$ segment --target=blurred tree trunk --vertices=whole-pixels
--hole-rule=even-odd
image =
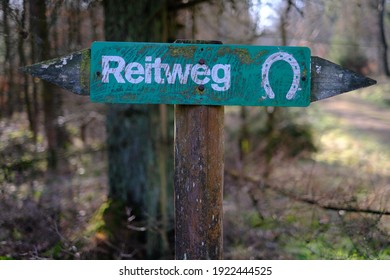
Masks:
[[[15,56],[11,53],[15,46],[12,46],[12,39],[10,31],[9,14],[9,0],[2,0],[3,20],[4,44],[5,47],[4,66],[5,85],[4,88],[6,91],[6,101],[5,105],[6,109],[6,116],[11,117],[14,112],[15,102],[14,77],[12,69],[13,67],[13,61]]]
[[[59,118],[62,112],[61,95],[54,92],[57,89],[49,83],[43,82],[42,85],[43,112],[44,112],[44,128],[47,140],[48,162],[48,167],[49,171],[57,171],[59,166],[59,155],[65,148],[67,136],[65,129],[59,122]],[[47,23],[46,8],[46,4],[45,0],[30,0],[30,14],[32,37],[32,45],[34,45],[32,52],[34,62],[39,61],[51,59],[49,36],[49,27]]]
[[[173,151],[172,142],[172,109],[167,109],[166,105],[129,105],[117,104],[109,106],[107,118],[107,139],[109,163],[109,198],[116,203],[122,203],[131,210],[131,215],[135,215],[135,225],[140,228],[146,228],[146,232],[133,233],[126,242],[131,243],[137,242],[144,244],[143,253],[145,258],[163,258],[172,257],[172,249],[168,245],[168,231],[173,230],[173,214],[172,185],[173,163],[172,154],[168,155],[168,151]],[[175,22],[175,15],[168,14],[167,1],[154,0],[140,1],[129,1],[125,4],[120,0],[105,0],[104,4],[105,16],[105,32],[107,41],[136,41],[141,42],[154,41],[158,42],[167,41],[172,26]]]
[[[61,41],[65,36],[66,31],[64,31],[63,22],[64,20],[62,15],[60,14],[64,12],[62,11],[68,8],[60,1],[56,2],[50,4],[52,5],[45,7],[51,11],[49,11],[50,16],[47,19],[50,31],[49,35],[50,41],[51,50],[50,51],[51,57],[57,57],[74,50],[69,48],[69,42]]]
[[[68,31],[69,40],[68,38],[69,46],[70,50],[79,50],[81,46],[81,38],[82,34],[80,30],[81,26],[81,13],[80,9],[81,1],[79,0],[75,0],[69,3],[69,9],[70,13],[68,17],[69,33]]]
[[[22,90],[24,98],[24,104],[25,102],[27,116],[29,123],[29,127],[32,134],[34,143],[36,144],[38,132],[37,124],[37,120],[35,116],[32,99],[29,93],[29,83],[31,80],[25,72],[23,75],[22,73],[23,81],[23,88]],[[23,7],[21,12],[19,36],[18,41],[18,50],[20,62],[20,65],[28,65],[25,53],[25,40],[27,39],[28,35],[26,28],[27,1],[23,0],[22,5]]]
[[[40,60],[36,59],[37,56],[36,51],[37,53],[37,48],[35,40],[36,34],[37,33],[35,24],[36,24],[37,19],[36,19],[34,14],[35,10],[30,6],[34,5],[34,4],[32,0],[28,0],[29,18],[30,40],[30,45],[31,53],[30,51],[31,60],[33,63],[38,61]],[[31,119],[34,123],[33,125],[33,129],[36,129],[37,134],[38,132],[39,110],[38,85],[38,84],[34,78],[32,78],[32,86],[31,111],[32,115]],[[34,142],[36,143],[37,139],[35,135]]]
[[[386,35],[385,17],[386,15],[386,0],[378,0],[380,1],[378,6],[379,16],[380,39],[380,41],[382,45],[382,51],[383,61],[384,71],[385,75],[389,77],[390,75],[390,71],[388,57],[388,47]]]
[[[92,36],[91,34],[92,41],[94,41],[98,39],[98,32],[97,34],[98,26],[98,20],[99,20],[96,16],[96,8],[95,10],[92,6],[89,10],[89,14],[91,25],[91,29]]]
[[[61,172],[66,171],[67,165],[66,160],[63,155],[65,151],[65,145],[68,138],[64,126],[61,125],[59,121],[62,111],[61,96],[57,89],[47,82],[42,82],[40,86],[36,88],[35,94],[40,93],[42,100],[44,119],[43,123],[47,145],[47,167],[48,167],[45,187],[40,198],[40,204],[50,218],[55,227],[59,228],[61,208],[61,199],[63,183],[59,181]],[[49,28],[47,14],[46,0],[29,0],[31,38],[33,46],[31,54],[34,62],[46,60],[52,58],[49,34]],[[50,242],[57,242],[59,236],[56,234]],[[33,97],[36,106],[38,105],[37,96]]]

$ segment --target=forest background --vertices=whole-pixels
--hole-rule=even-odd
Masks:
[[[88,97],[77,96],[19,72],[19,67],[89,48],[92,41],[172,42],[177,39],[219,40],[227,44],[308,46],[316,55],[378,80],[378,85],[312,104],[309,108],[225,107],[224,255],[226,259],[390,259],[390,112],[388,41],[390,34],[390,1],[384,0],[156,0],[134,1],[106,0],[1,0],[0,17],[0,259],[172,259],[174,250],[173,185],[173,105],[108,105],[91,103]]]

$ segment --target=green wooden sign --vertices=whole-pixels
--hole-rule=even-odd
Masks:
[[[159,104],[227,105],[264,106],[308,106],[310,102],[310,49],[305,47],[285,47],[226,45],[210,44],[206,45],[194,44],[135,43],[119,42],[94,42],[91,48],[90,93],[92,102]]]

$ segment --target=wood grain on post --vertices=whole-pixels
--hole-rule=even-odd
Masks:
[[[175,110],[175,174],[174,183],[175,189],[176,259],[222,259],[223,248],[222,244],[223,192],[224,148],[223,132],[224,120],[224,106],[202,106],[176,105]]]
[[[175,253],[176,259],[222,259],[223,253],[223,228],[222,224],[223,216],[223,204],[224,158],[224,106],[207,106],[175,105],[175,141],[174,145],[175,163],[174,185],[175,191]],[[178,40],[174,43],[213,44],[223,44],[219,41]]]

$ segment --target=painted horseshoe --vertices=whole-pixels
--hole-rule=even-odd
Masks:
[[[262,84],[266,92],[267,96],[271,99],[275,99],[275,94],[272,89],[270,85],[269,78],[269,71],[272,65],[277,61],[281,60],[287,62],[292,68],[294,76],[292,83],[289,90],[286,95],[286,99],[290,100],[294,98],[299,86],[300,74],[300,70],[299,65],[295,58],[291,55],[285,52],[277,52],[268,57],[263,64],[262,69],[262,75],[263,79]]]

